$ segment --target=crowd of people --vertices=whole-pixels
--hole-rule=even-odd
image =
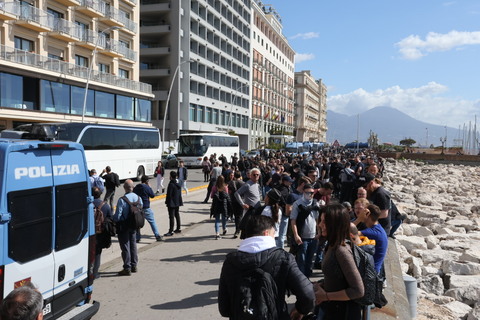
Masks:
[[[338,154],[321,153],[297,155],[280,152],[273,152],[252,158],[240,157],[233,166],[231,162],[217,160],[215,155],[203,160],[202,170],[209,185],[204,203],[212,199],[211,216],[215,218],[215,240],[227,235],[226,221],[231,218],[235,224],[234,238],[240,237],[242,241],[235,259],[255,260],[256,267],[261,266],[271,257],[277,260],[270,252],[273,247],[283,249],[287,246],[296,262],[295,268],[304,276],[299,278],[295,270],[297,282],[302,283],[311,277],[313,268],[322,269],[324,276],[322,283],[315,283],[312,290],[303,286],[297,301],[299,307],[291,314],[292,319],[313,311],[310,298],[317,304],[315,315],[322,319],[360,319],[363,313],[369,312],[369,307],[362,306],[354,301],[364,295],[362,276],[353,259],[352,245],[357,245],[370,254],[380,282],[385,279],[383,264],[388,246],[388,236],[392,237],[402,220],[395,216],[392,221],[392,203],[389,191],[383,187],[381,179],[384,173],[384,161],[372,152],[352,153],[346,151]],[[222,316],[231,317],[235,307],[229,295],[233,294],[223,282],[232,277],[232,273],[242,274],[242,261],[233,263],[228,256],[220,279],[219,306]],[[285,289],[287,278],[276,278],[278,286]],[[260,222],[258,216],[266,216],[271,223]],[[252,241],[256,243],[257,249],[252,251],[250,247]],[[261,223],[263,227],[257,228],[251,223]],[[274,240],[264,240],[258,237],[270,237]],[[282,261],[291,268],[290,262]]]
[[[379,279],[385,279],[383,264],[388,246],[388,236],[392,237],[402,221],[402,216],[391,199],[389,191],[383,187],[384,161],[369,152],[345,153],[319,153],[297,155],[280,152],[262,153],[254,158],[232,156],[229,161],[224,155],[205,157],[202,163],[202,171],[208,186],[204,204],[211,199],[210,216],[215,219],[213,236],[218,240],[228,235],[227,222],[232,221],[234,225],[232,237],[241,239],[238,251],[228,255],[221,272],[219,292],[219,310],[222,315],[232,318],[236,308],[230,282],[237,275],[249,268],[260,268],[271,275],[279,291],[278,319],[299,319],[308,314],[314,314],[315,319],[359,319],[369,308],[354,302],[364,294],[362,275],[354,261],[353,246],[358,246],[370,254]],[[149,186],[149,177],[144,176],[136,187],[130,178],[123,183],[125,194],[119,198],[114,210],[113,197],[120,182],[117,175],[108,166],[98,176],[95,169],[89,170],[95,207],[108,219],[115,221],[124,268],[117,274],[127,276],[138,271],[137,243],[141,238],[140,231],[127,222],[132,203],[141,207],[157,241],[181,232],[180,208],[183,204],[182,191],[188,192],[186,185],[188,171],[181,160],[178,170],[170,172],[165,201],[168,210],[169,224],[168,232],[162,236],[159,232],[149,200],[165,192],[164,181],[165,171],[160,162],[155,170],[156,190]],[[97,278],[102,249],[112,243],[98,236],[94,274]],[[287,290],[297,297],[294,310],[288,313],[284,297]],[[309,282],[313,269],[322,269],[324,277],[323,281],[316,283]],[[35,296],[34,287],[25,290]]]

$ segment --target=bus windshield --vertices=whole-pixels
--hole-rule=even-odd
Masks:
[[[178,155],[179,156],[202,156],[206,151],[206,145],[201,145],[202,140],[202,136],[180,136],[179,140]]]

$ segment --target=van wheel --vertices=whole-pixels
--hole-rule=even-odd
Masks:
[[[143,166],[139,166],[137,170],[137,175],[136,177],[138,181],[141,181],[141,177],[145,174],[145,170],[144,170]]]

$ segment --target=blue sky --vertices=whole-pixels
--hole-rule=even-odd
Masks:
[[[473,121],[476,114],[480,125],[480,0],[443,1],[439,0],[272,0],[262,2],[272,5],[282,17],[283,33],[296,52],[296,71],[310,70],[315,78],[321,78],[328,88],[328,109],[341,113],[353,115],[377,106],[391,106],[421,121],[457,128]]]

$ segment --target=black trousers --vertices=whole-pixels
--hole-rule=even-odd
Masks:
[[[180,230],[181,228],[181,222],[179,212],[179,207],[168,207],[169,221],[169,232],[173,232],[175,230]],[[178,229],[174,229],[175,220],[176,220],[177,228]]]

